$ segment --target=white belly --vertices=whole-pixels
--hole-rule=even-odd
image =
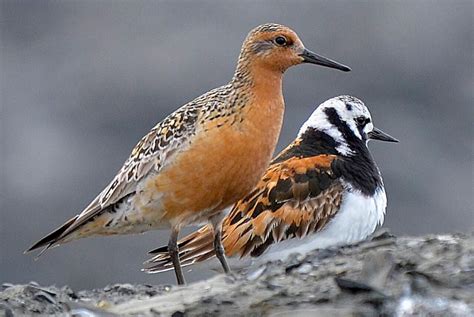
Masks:
[[[283,259],[294,253],[298,253],[305,254],[313,250],[335,246],[356,243],[365,239],[374,232],[378,225],[383,224],[387,201],[385,192],[382,186],[373,197],[368,197],[358,192],[348,188],[342,201],[340,210],[328,224],[320,231],[316,233],[300,239],[295,238],[277,243],[271,246],[268,251],[254,261],[258,263]]]

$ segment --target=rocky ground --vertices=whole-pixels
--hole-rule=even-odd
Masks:
[[[233,276],[218,275],[213,278],[183,287],[165,285],[159,286],[122,284],[109,286],[103,289],[75,291],[67,287],[43,286],[32,283],[25,285],[4,284],[0,296],[0,315],[11,316],[41,314],[88,316],[146,315],[151,316],[288,316],[474,316],[474,236],[459,234],[396,238],[385,232],[378,235],[373,239],[355,246],[318,251],[306,256],[297,255],[282,263],[270,263]]]

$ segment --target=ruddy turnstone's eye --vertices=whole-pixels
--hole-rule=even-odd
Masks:
[[[274,41],[277,45],[282,46],[286,45],[287,44],[287,40],[286,38],[282,36],[277,36],[279,37],[276,37]]]
[[[355,119],[357,123],[359,126],[363,126],[369,123],[370,122],[370,118],[363,117],[359,117]]]

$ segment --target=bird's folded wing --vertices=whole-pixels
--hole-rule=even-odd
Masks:
[[[280,163],[271,166],[253,192],[235,206],[230,215],[225,219],[224,226],[223,242],[227,255],[254,256],[259,256],[271,245],[286,239],[299,238],[321,230],[338,211],[342,199],[343,189],[342,184],[336,175],[331,171],[331,163],[337,157],[333,155],[319,155],[314,157],[304,158],[295,157]]]
[[[134,192],[139,181],[151,172],[157,173],[164,166],[181,150],[187,146],[195,132],[199,113],[199,108],[185,105],[171,114],[153,128],[148,134],[143,137],[133,149],[131,154],[112,181],[109,184],[82,212],[77,218],[74,223],[63,232],[62,236],[65,236],[92,218],[105,208],[115,203],[125,196]]]

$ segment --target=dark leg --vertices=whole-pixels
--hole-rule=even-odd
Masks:
[[[226,260],[224,246],[223,248],[222,241],[222,223],[223,215],[219,215],[212,218],[211,219],[211,223],[213,227],[214,231],[214,248],[216,255],[216,256],[219,260],[223,268],[225,273],[228,274],[231,272],[230,268]]]
[[[177,243],[179,232],[179,230],[177,230],[173,229],[171,233],[168,245],[168,249],[169,255],[173,263],[176,276],[178,285],[182,285],[185,284],[185,281],[180,262],[179,256],[179,252]]]

